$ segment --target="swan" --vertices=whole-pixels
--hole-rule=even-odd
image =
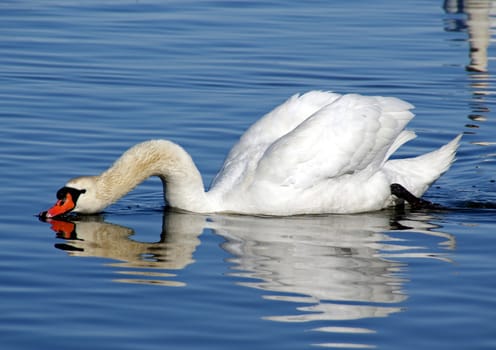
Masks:
[[[56,205],[38,215],[50,218],[73,212],[84,214],[99,213],[151,176],[157,176],[163,181],[165,198],[169,206],[190,212],[211,213],[217,212],[277,216],[331,213],[356,213],[380,210],[406,201],[413,205],[431,204],[419,198],[452,164],[462,135],[455,137],[452,141],[438,149],[416,157],[390,160],[390,156],[404,143],[416,137],[415,133],[404,129],[414,115],[411,111],[413,105],[394,97],[367,96],[319,91],[311,91],[301,95],[296,94],[252,125],[232,148],[209,190],[205,191],[201,175],[189,154],[179,145],[167,140],[151,140],[140,143],[127,150],[113,165],[98,176],[84,176],[71,179],[58,191]]]

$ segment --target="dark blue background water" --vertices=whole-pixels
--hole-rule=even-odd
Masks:
[[[496,155],[495,93],[492,37],[495,19],[492,1],[441,2],[361,1],[93,1],[3,1],[0,5],[0,333],[2,349],[303,349],[316,345],[333,348],[428,349],[491,349],[496,347],[495,247]],[[70,224],[40,223],[34,215],[54,203],[56,190],[72,176],[99,173],[133,143],[152,138],[167,138],[181,144],[192,154],[208,185],[231,147],[248,125],[293,94],[313,89],[397,96],[415,104],[417,116],[409,126],[420,136],[400,150],[397,156],[410,156],[436,148],[461,132],[465,133],[456,163],[425,196],[452,209],[440,212],[383,212],[363,215],[284,218],[258,218],[214,215],[206,216],[165,211],[160,182],[151,178],[103,214]]]

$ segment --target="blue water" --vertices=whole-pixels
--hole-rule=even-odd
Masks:
[[[320,347],[398,349],[496,349],[496,253],[496,131],[493,36],[496,26],[495,7],[491,1],[343,1],[269,2],[247,1],[9,1],[0,2],[0,345],[6,349],[297,349]],[[207,185],[211,182],[231,146],[251,123],[293,94],[313,89],[397,96],[416,105],[416,117],[409,126],[420,136],[400,149],[397,156],[410,156],[431,150],[460,133],[465,133],[456,163],[428,192],[425,197],[451,209],[437,212],[387,211],[362,215],[277,218],[186,214],[164,209],[161,183],[151,178],[99,216],[87,217],[73,223],[42,223],[34,215],[54,203],[56,190],[73,176],[100,173],[131,145],[150,138],[168,138],[180,144],[193,156]]]

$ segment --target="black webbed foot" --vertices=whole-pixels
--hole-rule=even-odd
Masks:
[[[412,209],[441,209],[443,208],[439,205],[423,199],[415,196],[404,187],[399,184],[395,183],[390,185],[391,193],[397,197],[404,200],[409,203]]]

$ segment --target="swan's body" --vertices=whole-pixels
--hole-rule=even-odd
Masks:
[[[71,179],[59,194],[59,199],[69,192],[74,198],[74,207],[64,212],[71,210],[82,213],[97,213],[119,199],[148,177],[159,176],[164,182],[165,197],[170,206],[194,212],[227,212],[249,214],[282,215],[330,213],[354,213],[378,210],[396,204],[398,200],[391,192],[390,184],[399,183],[419,198],[437,178],[450,167],[460,140],[460,136],[438,150],[413,158],[389,160],[390,156],[403,144],[416,136],[413,132],[403,130],[407,123],[413,118],[412,105],[393,97],[371,97],[356,95],[341,95],[327,92],[314,91],[301,95],[295,95],[251,126],[231,150],[209,191],[205,192],[201,176],[192,159],[181,147],[169,141],[155,140],[144,142],[129,149],[107,170],[98,176]],[[60,215],[60,211],[48,212],[48,216]]]

